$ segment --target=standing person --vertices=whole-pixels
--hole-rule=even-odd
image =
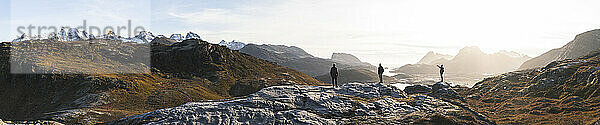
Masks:
[[[383,72],[384,74],[384,69],[381,64],[380,62],[378,69],[378,71],[379,81],[380,79],[379,83],[383,83],[382,76]]]
[[[332,81],[331,84],[334,86],[332,87],[336,87],[338,86],[337,83],[338,79],[337,81],[338,73],[337,69],[334,63],[332,68],[331,66],[331,68],[330,73]]]
[[[441,83],[442,82],[444,82],[443,74],[444,72],[444,68],[443,64],[441,65],[436,65],[440,70]]]

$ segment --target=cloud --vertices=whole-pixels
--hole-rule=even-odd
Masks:
[[[231,10],[209,8],[211,9],[204,9],[198,12],[169,12],[168,14],[173,17],[178,18],[184,21],[189,24],[197,24],[199,25],[209,23],[213,24],[216,23],[229,24],[237,21],[231,21],[233,20],[242,20],[242,15],[240,15],[236,13],[232,13]]]

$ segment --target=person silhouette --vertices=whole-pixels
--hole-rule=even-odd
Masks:
[[[443,64],[439,65],[435,65],[440,69],[440,72],[441,82],[444,82],[443,74],[444,72],[444,68]]]
[[[382,76],[384,72],[384,68],[382,66],[380,62],[378,69],[379,83],[383,83]]]
[[[334,65],[333,63],[333,66],[331,68],[330,73],[332,81],[331,83],[333,87],[337,87],[338,85],[337,86],[338,79],[337,81],[338,73],[335,63]]]

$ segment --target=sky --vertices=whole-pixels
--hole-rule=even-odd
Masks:
[[[184,34],[190,31],[197,33],[206,40],[213,42],[233,40],[258,44],[276,44],[297,46],[318,57],[329,58],[333,52],[350,53],[371,64],[381,63],[385,66],[397,67],[409,63],[415,63],[429,51],[447,54],[455,54],[464,46],[477,46],[487,53],[491,53],[501,50],[515,51],[535,57],[551,49],[560,47],[573,39],[575,35],[600,27],[600,8],[596,7],[600,1],[588,0],[485,0],[377,0],[241,0],[130,0],[126,1],[112,0],[76,0],[72,1],[62,0],[0,0],[0,41],[10,41],[19,35],[17,28],[21,26],[80,26],[85,19],[87,24],[103,28],[108,27],[127,26],[130,20],[133,27],[141,26],[154,33],[168,36],[174,33]]]

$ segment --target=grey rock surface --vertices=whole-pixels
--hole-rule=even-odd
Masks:
[[[431,92],[431,88],[427,86],[423,85],[412,85],[414,86],[409,86],[405,87],[404,91],[408,94],[429,94]]]
[[[329,86],[309,86],[305,85],[283,86],[275,86],[266,88],[242,98],[227,100],[219,100],[188,103],[177,107],[162,109],[147,113],[123,118],[112,123],[119,124],[315,124],[319,125],[348,124],[404,124],[427,123],[435,123],[437,119],[429,118],[435,114],[441,115],[447,120],[452,122],[472,124],[486,124],[473,118],[471,112],[450,103],[425,95],[416,95],[408,96],[402,91],[388,84],[349,83],[343,85],[339,88],[333,88]]]

